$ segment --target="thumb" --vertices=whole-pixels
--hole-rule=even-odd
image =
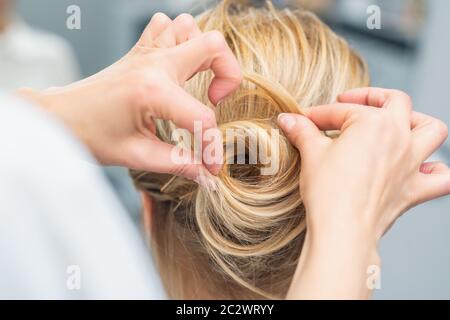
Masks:
[[[138,138],[128,142],[127,155],[128,153],[128,162],[126,166],[136,170],[140,170],[158,173],[165,173],[183,177],[192,180],[205,187],[213,189],[214,185],[214,178],[209,172],[207,168],[200,161],[196,160],[192,153],[187,150],[183,151],[175,146],[156,139]]]
[[[278,123],[281,128],[284,132],[289,140],[300,152],[302,157],[305,157],[307,153],[309,155],[313,152],[314,148],[327,142],[327,139],[313,122],[307,118],[301,115],[297,114],[286,114],[284,113],[279,115],[278,119]]]

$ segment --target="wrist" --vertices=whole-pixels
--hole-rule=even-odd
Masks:
[[[41,91],[30,88],[21,88],[16,91],[16,95],[26,100],[31,102],[35,105],[45,110],[50,111],[54,109],[54,107],[61,103],[57,102],[60,100],[58,93],[62,88],[51,88]]]
[[[16,91],[16,95],[23,99],[24,99],[31,102],[36,105],[41,105],[41,92],[37,90],[29,88],[20,88]]]
[[[317,252],[326,253],[335,252],[339,254],[349,254],[363,263],[367,262],[367,266],[375,264],[380,265],[381,261],[378,250],[379,238],[376,228],[373,223],[364,220],[365,214],[361,212],[359,215],[353,215],[353,219],[346,219],[341,217],[345,216],[333,212],[333,216],[325,220],[314,220],[309,217],[307,224],[308,235],[305,240]]]
[[[361,262],[362,264],[367,262],[367,266],[374,265],[372,264],[380,265],[381,261],[378,250],[378,241],[374,233],[367,230],[367,228],[360,228],[352,226],[323,226],[323,228],[308,228],[308,234],[305,239],[305,244],[309,246],[315,253],[339,256],[348,255]]]
[[[330,207],[329,203],[321,201],[317,201],[313,202],[314,206],[307,206],[306,210],[309,214],[307,216],[307,226],[312,235],[319,240],[326,237],[328,238],[338,234],[340,239],[344,237],[351,239],[372,243],[377,245],[380,238],[377,217],[382,216],[379,208],[373,206],[367,205],[367,201],[363,201],[357,202],[355,199],[342,197],[337,201],[331,200],[334,205]],[[325,241],[330,239],[322,239]]]
[[[350,224],[341,223],[334,224],[328,223],[321,226],[317,225],[312,226],[308,225],[307,233],[296,272],[293,279],[292,284],[287,296],[288,299],[366,299],[370,297],[374,270],[379,270],[381,261],[378,251],[378,242],[374,236],[364,228],[357,228]]]
[[[92,150],[91,133],[91,129],[85,124],[89,123],[85,119],[86,110],[82,110],[84,106],[88,106],[84,98],[82,92],[74,92],[73,87],[69,86],[67,87],[56,87],[47,89],[40,91],[28,88],[22,88],[16,91],[16,94],[20,97],[30,102],[62,123],[83,143],[90,149]]]

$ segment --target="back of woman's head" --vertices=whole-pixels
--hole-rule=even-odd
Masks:
[[[197,22],[202,31],[218,30],[222,32],[241,65],[246,80],[237,92],[220,103],[215,108],[219,127],[224,135],[224,146],[227,162],[216,179],[216,191],[210,190],[185,179],[174,176],[132,171],[132,176],[138,188],[153,198],[153,212],[150,232],[156,260],[169,295],[174,298],[280,298],[286,293],[300,255],[305,232],[305,211],[300,195],[299,184],[300,162],[299,154],[281,133],[277,136],[276,116],[282,112],[301,112],[301,108],[334,102],[339,94],[349,89],[368,85],[368,74],[364,63],[349,47],[347,43],[336,35],[313,14],[303,10],[276,10],[270,3],[260,8],[251,7],[246,1],[226,0],[199,16]],[[211,107],[207,95],[212,73],[203,73],[194,77],[186,87],[188,92]],[[275,164],[276,171],[263,173],[268,164],[257,157],[256,161],[249,161],[255,148],[251,141],[254,136]],[[170,143],[174,125],[158,120],[157,135],[165,141]],[[239,141],[244,142],[244,148],[233,148]],[[239,156],[247,160],[243,163],[234,163]],[[225,134],[232,129],[233,135]]]

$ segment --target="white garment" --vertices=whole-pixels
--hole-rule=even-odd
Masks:
[[[100,168],[85,149],[58,121],[36,107],[16,98],[0,96],[0,299],[97,299],[166,298],[161,283],[149,256],[149,250],[107,183]]]
[[[11,91],[21,87],[31,87],[37,89],[45,89],[52,86],[61,86],[66,85],[78,80],[79,76],[78,66],[71,48],[65,40],[55,35],[33,29],[21,20],[17,19],[2,33],[0,33],[0,89],[7,91]]]

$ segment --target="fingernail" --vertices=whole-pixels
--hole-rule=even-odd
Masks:
[[[292,115],[284,113],[283,113],[278,116],[278,121],[282,128],[287,131],[291,130],[295,125],[296,124],[296,120]]]

